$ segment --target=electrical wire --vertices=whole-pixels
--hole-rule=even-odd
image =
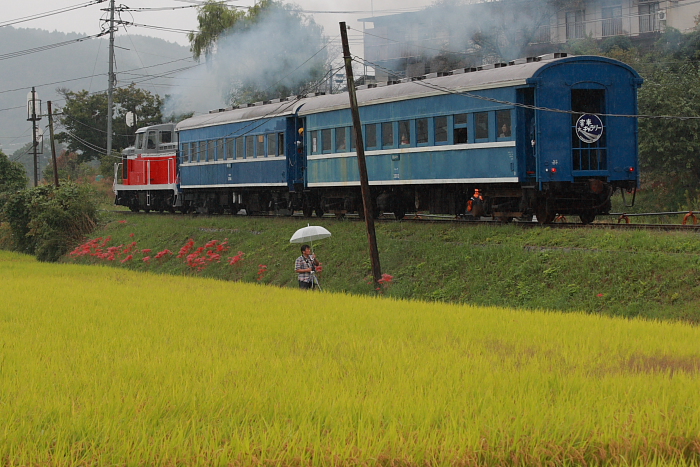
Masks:
[[[51,16],[70,11],[86,7],[105,2],[107,0],[93,0],[89,2],[71,6],[48,11],[48,12],[41,13],[18,18],[8,21],[0,22],[0,27],[10,26],[13,25],[33,20]]]
[[[30,54],[44,51],[49,50],[71,44],[81,42],[95,38],[98,38],[105,35],[107,32],[103,32],[93,35],[87,36],[72,40],[38,47],[33,48],[20,51],[3,54],[0,54],[0,60],[4,60],[18,57]]]

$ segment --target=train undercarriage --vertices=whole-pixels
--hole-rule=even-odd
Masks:
[[[401,219],[408,213],[418,213],[452,215],[470,220],[488,216],[506,222],[514,220],[530,221],[536,218],[539,223],[551,223],[559,216],[578,216],[583,224],[592,223],[597,215],[609,213],[611,206],[610,198],[617,189],[632,191],[635,187],[634,182],[609,183],[599,179],[586,179],[573,182],[561,182],[545,183],[539,190],[537,185],[511,184],[479,184],[371,186],[372,214],[377,217],[383,213],[393,213],[396,219]],[[273,189],[252,187],[243,189],[226,188],[208,189],[184,189],[180,192],[172,190],[118,191],[115,204],[129,207],[133,211],[148,211],[211,214],[273,214],[287,217],[300,210],[305,217],[322,216],[329,213],[339,217],[354,213],[364,216],[360,187],[314,188],[292,192],[283,187]],[[481,190],[482,199],[469,202],[475,189]]]

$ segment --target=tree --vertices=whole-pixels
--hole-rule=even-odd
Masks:
[[[24,166],[20,163],[11,161],[0,149],[0,193],[9,193],[26,188],[29,180],[26,174]]]
[[[90,93],[86,90],[75,92],[65,89],[58,90],[66,100],[60,122],[66,130],[56,134],[56,140],[65,143],[69,152],[79,152],[78,162],[84,162],[96,159],[100,159],[105,155],[107,118],[107,93]],[[115,113],[113,117],[113,148],[117,152],[133,143],[133,136],[138,127],[161,123],[162,119],[161,107],[163,103],[162,98],[147,91],[137,88],[132,82],[130,86],[116,89],[114,93]],[[130,128],[126,124],[125,117],[127,112],[131,112],[137,115],[138,125]]]
[[[245,12],[230,8],[223,1],[207,0],[202,6],[198,8],[198,14],[197,18],[199,26],[199,31],[188,33],[188,38],[190,42],[190,49],[194,57],[198,61],[203,54],[208,60],[214,50],[215,45],[221,34],[230,29],[239,21],[245,17]]]

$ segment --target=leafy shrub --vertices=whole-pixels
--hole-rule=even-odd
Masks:
[[[72,183],[65,183],[59,188],[49,185],[26,189],[9,196],[2,213],[9,225],[15,250],[29,254],[33,254],[41,261],[56,261],[87,234],[93,230],[96,224],[96,207],[92,199],[91,187],[84,185],[79,185]]]

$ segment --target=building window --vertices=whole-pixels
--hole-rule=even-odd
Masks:
[[[423,144],[427,144],[429,140],[429,126],[427,118],[416,119],[416,144],[419,145]]]
[[[606,37],[609,36],[613,36],[622,34],[622,6],[615,6],[602,8],[602,16],[603,20],[602,27],[602,36]]]
[[[498,137],[501,138],[510,138],[512,135],[511,114],[511,110],[505,110],[496,112],[497,127]]]
[[[659,4],[657,3],[640,3],[638,7],[639,17],[639,29],[640,33],[652,32],[660,30],[659,29],[657,17]]]
[[[386,122],[382,124],[382,147],[387,148],[385,147],[390,147],[394,145],[394,139],[393,122]]]
[[[489,131],[488,112],[474,113],[476,127],[475,132],[475,139],[479,140],[489,139]]]
[[[447,143],[448,139],[447,117],[435,117],[435,143]]]
[[[466,144],[468,140],[467,114],[458,114],[453,116],[453,144]]]
[[[566,12],[566,36],[567,40],[585,38],[584,10],[578,10],[576,11]]]

